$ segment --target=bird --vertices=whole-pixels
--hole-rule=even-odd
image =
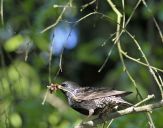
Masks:
[[[54,84],[52,83],[49,87],[50,94],[51,93],[57,90],[61,90],[66,97],[68,101],[69,106],[80,113],[88,116],[89,117],[93,115],[102,115],[106,113],[110,113],[116,111],[120,109],[126,108],[132,106],[132,104],[121,98],[125,96],[126,96],[132,93],[133,92],[126,91],[110,90],[107,88],[89,87],[80,87],[77,83],[70,81],[66,81],[60,84]]]

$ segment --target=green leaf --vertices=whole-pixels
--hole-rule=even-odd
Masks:
[[[16,128],[21,126],[22,124],[22,120],[19,114],[17,113],[13,113],[10,117],[10,121],[12,125],[12,126]]]
[[[4,47],[6,51],[11,52],[15,51],[24,41],[24,39],[21,35],[17,35],[11,38],[5,43]]]

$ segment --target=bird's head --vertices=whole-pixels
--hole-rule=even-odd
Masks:
[[[79,85],[74,82],[70,81],[66,81],[61,84],[63,92],[64,91],[68,91],[72,92],[73,91],[79,87]]]
[[[58,90],[58,89],[64,92],[65,93],[71,93],[72,92],[80,86],[74,82],[70,81],[66,81],[60,84],[54,84],[52,83],[49,87],[50,94],[51,93],[54,91]]]

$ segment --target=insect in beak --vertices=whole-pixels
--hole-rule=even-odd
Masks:
[[[49,90],[49,92],[52,94],[55,90],[55,92],[59,89],[61,89],[61,85],[57,84],[55,84],[51,83],[50,86],[47,86]]]
[[[57,91],[58,89],[63,90],[72,94],[74,98],[74,99],[78,100],[74,94],[70,91],[66,89],[61,85],[56,83],[56,84],[51,83],[49,87],[48,85],[47,88],[48,88],[50,93],[52,94],[52,93]]]

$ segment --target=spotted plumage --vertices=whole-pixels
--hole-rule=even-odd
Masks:
[[[102,113],[108,112],[112,112],[118,110],[132,105],[132,104],[122,99],[122,97],[123,97],[131,93],[132,92],[121,91],[113,90],[109,90],[106,88],[85,87],[79,87],[79,85],[73,82],[67,81],[65,83],[64,81],[61,85],[57,86],[54,83],[51,88],[52,91],[53,87],[61,90],[65,95],[67,97],[68,103],[72,108],[85,115],[90,115],[88,116],[94,115],[98,115]]]

